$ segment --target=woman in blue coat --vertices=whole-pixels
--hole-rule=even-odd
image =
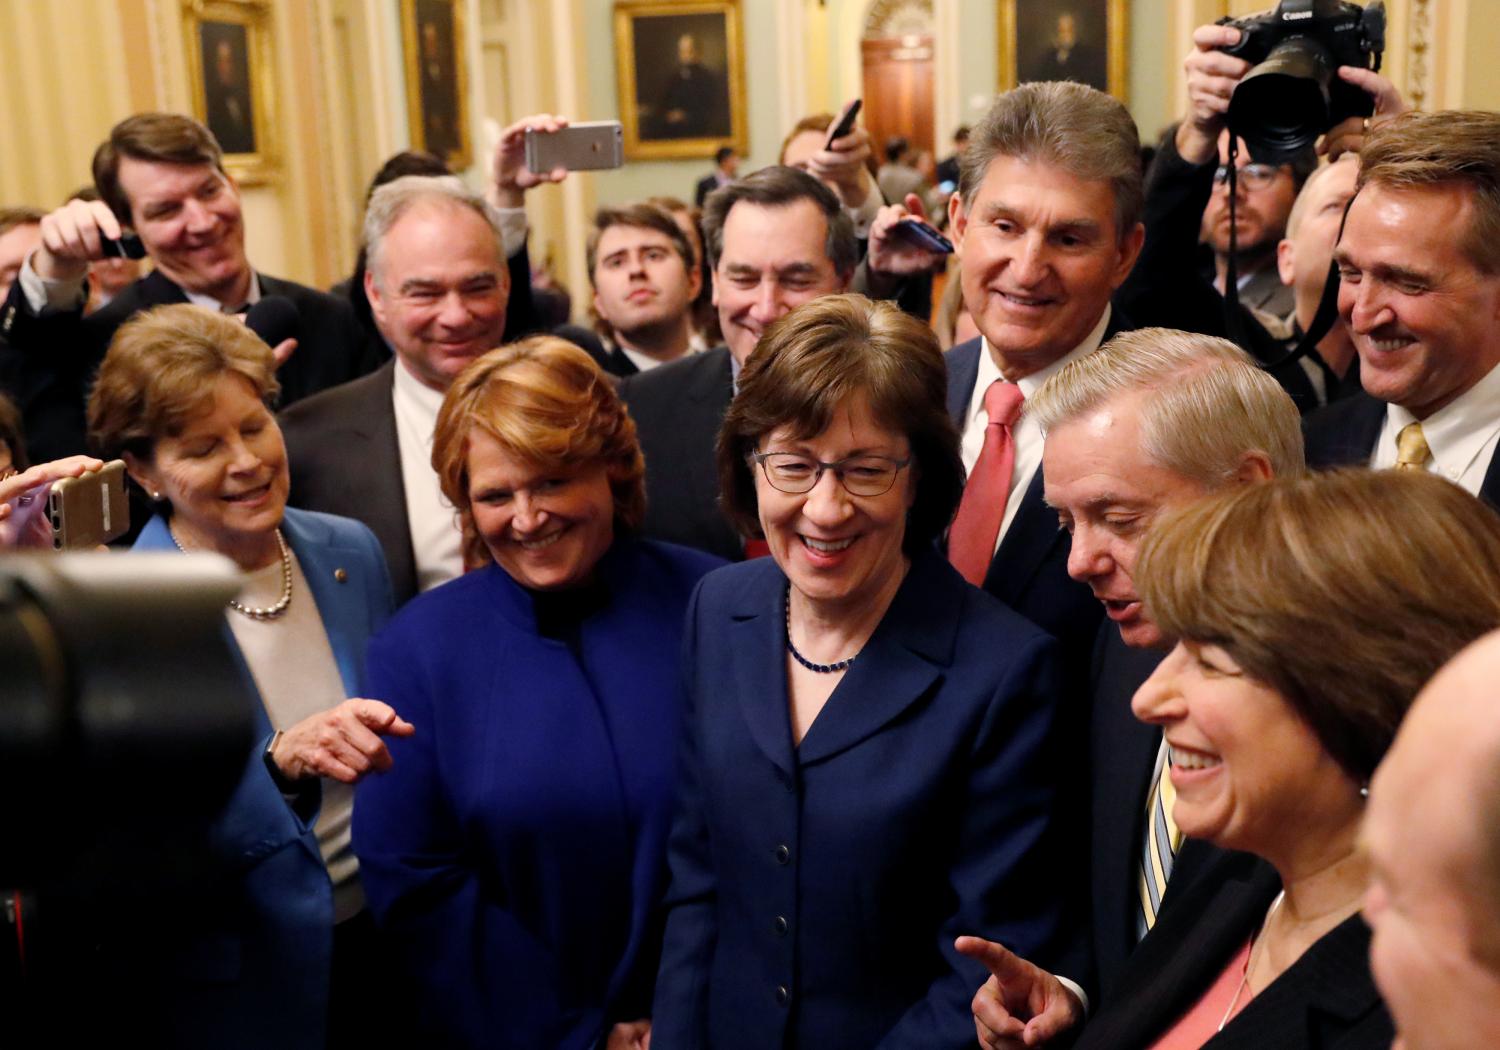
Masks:
[[[352,520],[286,508],[289,477],[284,441],[268,406],[278,391],[271,349],[241,323],[201,307],[181,303],[142,313],[119,330],[101,366],[88,409],[90,439],[105,458],[120,456],[158,509],[135,543],[138,551],[207,551],[229,558],[243,574],[243,589],[225,612],[227,633],[260,702],[252,711],[256,741],[229,801],[208,828],[209,873],[157,901],[133,900],[100,922],[142,922],[144,928],[103,934],[104,954],[118,953],[120,1029],[158,1046],[319,1048],[359,1043],[369,1015],[366,1003],[348,993],[370,952],[373,927],[364,913],[357,865],[348,841],[353,780],[390,760],[381,737],[411,731],[386,705],[363,698],[362,647],[391,611],[390,585],[381,549],[369,529]]]
[[[489,353],[469,367],[451,387],[437,420],[432,461],[463,523],[469,573],[412,601],[369,646],[370,688],[417,728],[413,736],[392,746],[392,770],[361,784],[354,833],[370,902],[414,983],[422,1038],[430,1045],[515,1048],[591,1047],[603,1037],[628,1046],[643,1034],[656,966],[681,698],[679,654],[683,614],[691,589],[718,559],[633,536],[644,512],[643,463],[632,423],[607,378],[583,351],[552,337],[537,337]]]
[[[959,576],[931,547],[957,505],[963,481],[956,431],[945,410],[945,367],[931,331],[893,307],[856,296],[828,296],[801,307],[768,329],[744,369],[719,438],[719,462],[725,501],[743,526],[765,536],[772,557],[727,568],[705,578],[690,607],[686,648],[689,700],[680,801],[669,850],[671,875],[665,943],[652,1020],[652,1049],[965,1047],[975,1039],[968,1004],[985,971],[954,950],[955,936],[984,928],[1029,945],[1055,963],[1063,939],[1060,873],[1049,846],[1059,767],[1047,752],[1056,682],[1053,640]]]

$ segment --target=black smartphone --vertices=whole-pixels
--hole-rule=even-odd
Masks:
[[[842,117],[831,131],[825,142],[825,149],[830,148],[833,142],[849,134],[853,127],[862,106],[862,99],[856,98],[849,106]]]
[[[899,221],[893,226],[893,231],[928,251],[943,254],[954,253],[954,246],[950,240],[929,224],[918,219],[909,217]]]
[[[139,236],[133,233],[127,233],[118,239],[101,238],[102,253],[104,258],[120,258],[138,260],[145,258],[147,253]]]

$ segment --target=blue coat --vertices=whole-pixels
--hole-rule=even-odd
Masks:
[[[975,934],[1000,941],[1044,967],[1056,962],[1063,933],[1061,892],[1049,836],[1059,765],[1048,750],[1056,688],[1055,643],[1044,633],[962,579],[940,556],[928,551],[917,556],[879,627],[796,748],[790,731],[783,606],[787,580],[768,558],[729,567],[705,578],[690,607],[687,643],[689,706],[679,807],[671,838],[667,928],[653,1016],[652,1050],[915,1047],[971,1047],[975,1038],[969,1004],[986,971],[953,951],[956,935]]]
[[[423,1037],[430,1045],[537,1049],[591,1046],[609,1022],[647,1016],[655,970],[682,693],[678,671],[684,610],[694,585],[721,560],[686,548],[620,538],[598,564],[596,588],[537,597],[496,566],[468,574],[413,599],[369,645],[370,689],[416,727],[414,736],[390,742],[394,768],[359,784],[353,836],[369,904],[415,985]]]
[[[270,777],[262,756],[272,730],[262,706],[256,705],[257,742],[230,800],[210,829],[213,854],[226,868],[223,885],[208,892],[209,916],[195,915],[195,927],[165,952],[173,972],[163,974],[163,1044],[255,1049],[271,1046],[320,1050],[325,1044],[333,921],[332,891],[313,829],[316,805],[299,812],[289,805]],[[363,696],[362,652],[366,642],[391,611],[390,585],[381,549],[370,530],[353,520],[288,508],[281,528],[307,579],[349,696]],[[141,551],[175,551],[165,518],[150,520],[133,549]],[[344,570],[345,580],[337,581],[334,570]]]

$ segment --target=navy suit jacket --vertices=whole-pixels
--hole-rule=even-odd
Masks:
[[[240,783],[210,829],[210,846],[223,877],[207,883],[192,901],[173,901],[181,913],[152,911],[148,937],[130,947],[141,954],[120,961],[131,968],[127,980],[143,985],[133,1005],[154,1015],[122,1030],[159,1035],[160,1045],[238,1048],[289,1047],[321,1050],[324,1046],[333,930],[332,892],[314,831],[317,791],[308,791],[295,809],[272,781],[262,756],[272,730],[262,706],[255,706],[257,744],[247,759]],[[281,529],[308,582],[348,695],[363,696],[363,652],[367,640],[390,613],[391,597],[384,562],[374,537],[356,521],[288,509]],[[165,518],[155,517],[147,525],[133,549],[140,551],[176,551]],[[241,652],[229,636],[232,652]]]
[[[1386,416],[1386,402],[1360,391],[1324,407],[1303,420],[1307,463],[1316,470],[1342,466],[1367,466],[1374,453]],[[1500,455],[1492,457],[1480,487],[1479,498],[1500,510]]]
[[[414,987],[424,1045],[529,1049],[592,1047],[611,1022],[647,1017],[659,946],[659,900],[665,888],[665,841],[670,824],[682,693],[677,670],[684,610],[695,583],[720,561],[697,551],[621,538],[595,569],[600,589],[542,595],[523,589],[497,565],[463,575],[413,599],[369,645],[370,695],[388,702],[417,728],[413,737],[388,741],[394,766],[357,787],[353,833],[369,905]]]
[[[755,559],[706,576],[690,605],[685,651],[689,706],[677,811],[669,848],[671,872],[666,938],[653,1015],[653,1048],[756,1048],[970,1047],[975,1037],[969,1002],[987,974],[952,949],[956,935],[973,934],[1001,941],[1042,966],[1056,965],[1068,937],[1049,833],[1060,766],[1049,751],[1056,681],[1055,642],[966,582],[933,551],[919,553],[882,621],[798,746],[791,739],[786,664],[785,577],[771,559]]]
[[[1159,920],[1131,960],[1115,994],[1086,1026],[1074,1050],[1117,1050],[1151,1046],[1196,1003],[1236,953],[1259,928],[1281,885],[1277,873],[1260,859],[1244,853],[1220,852],[1169,914]],[[1257,995],[1219,1033],[1204,1044],[1204,1050],[1389,1050],[1394,1034],[1392,1023],[1369,971],[1369,928],[1355,914],[1315,942],[1290,968]]]

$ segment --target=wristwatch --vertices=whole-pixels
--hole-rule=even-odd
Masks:
[[[275,730],[263,754],[264,763],[273,782],[281,793],[288,795],[297,794],[300,788],[297,782],[285,776],[275,761],[273,755],[277,746],[284,735],[284,730]]]

